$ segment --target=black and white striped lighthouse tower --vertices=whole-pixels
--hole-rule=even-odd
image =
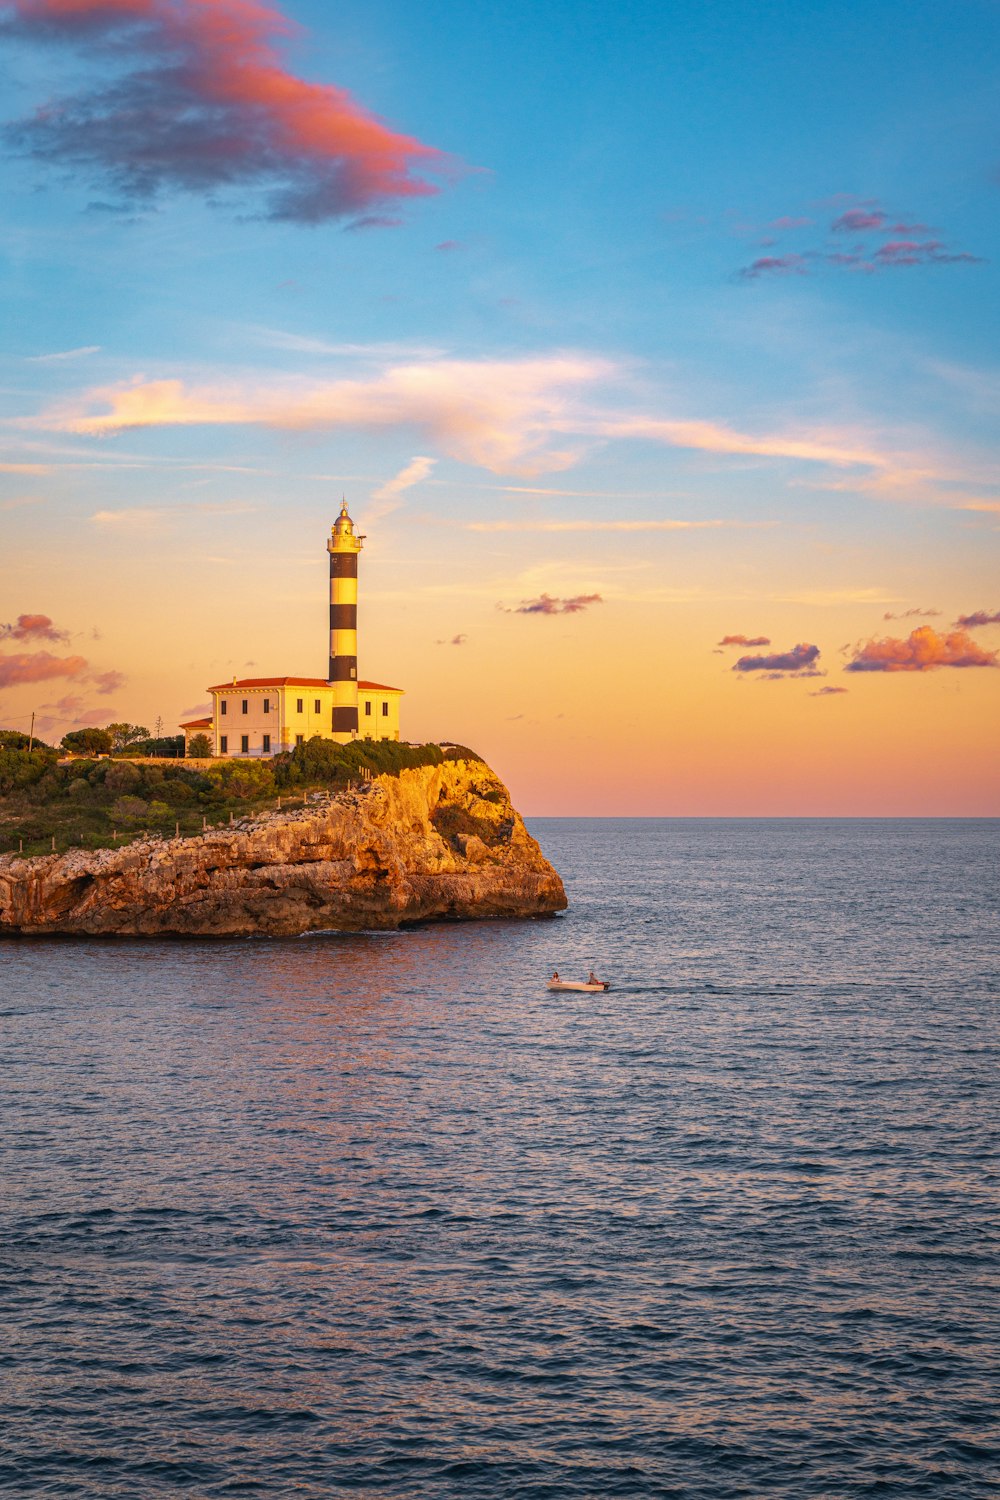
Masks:
[[[332,732],[335,739],[345,742],[355,738],[358,731],[357,639],[358,558],[365,537],[354,534],[354,525],[344,501],[327,546],[330,556],[330,620],[329,681],[333,691]]]

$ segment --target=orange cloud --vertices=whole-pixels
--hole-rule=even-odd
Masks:
[[[941,667],[999,667],[997,652],[984,650],[962,629],[940,636],[931,626],[923,626],[913,631],[906,640],[890,638],[869,641],[860,647],[844,669],[851,672],[923,672]]]
[[[219,188],[263,188],[268,217],[314,223],[337,217],[367,215],[356,222],[380,222],[368,212],[372,207],[437,191],[413,169],[443,170],[447,162],[442,153],[396,131],[365,110],[342,87],[305,82],[284,68],[272,40],[293,33],[293,26],[277,7],[259,0],[8,0],[11,31],[41,44],[70,43],[89,50],[93,61],[114,66],[110,78],[50,104],[11,129],[15,141],[37,158],[92,170],[130,201],[148,199],[164,188],[180,188],[215,196]]]

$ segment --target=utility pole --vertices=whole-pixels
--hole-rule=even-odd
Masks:
[[[33,736],[35,716],[35,711],[32,711],[29,738],[29,745],[28,750],[30,755],[33,748]]]

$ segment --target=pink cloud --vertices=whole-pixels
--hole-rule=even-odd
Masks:
[[[784,232],[811,226],[814,221],[808,217],[782,216],[770,222],[769,228],[780,232]]]
[[[956,623],[958,627],[967,628],[980,628],[995,625],[1000,625],[1000,611],[992,612],[980,610],[971,614],[959,616]]]
[[[68,631],[56,629],[51,618],[43,614],[25,614],[18,615],[17,621],[13,624],[0,625],[0,640],[67,642],[69,638]]]
[[[0,656],[0,688],[30,684],[57,678],[77,678],[87,671],[88,663],[81,655],[58,658],[47,652],[21,653]]]
[[[764,256],[757,259],[738,273],[741,279],[754,280],[766,275],[786,276],[791,275],[808,275],[810,255],[804,254],[787,254],[780,256]]]
[[[530,600],[523,600],[520,605],[510,608],[500,605],[499,608],[509,613],[550,616],[562,614],[574,614],[582,611],[594,604],[603,602],[602,597],[599,593],[580,595],[562,599],[553,597],[544,593],[537,598]]]
[[[741,634],[724,635],[718,644],[720,647],[735,646],[756,647],[771,645],[770,638],[760,636],[751,638]]]
[[[941,611],[933,608],[913,607],[899,613],[887,612],[883,615],[883,621],[889,621],[898,619],[917,618],[931,618],[940,616]]]
[[[788,651],[761,656],[745,656],[738,659],[731,670],[743,673],[761,671],[780,677],[785,674],[806,675],[821,675],[814,666],[820,655],[820,649],[815,644],[799,643]]]
[[[881,209],[861,207],[848,210],[833,221],[831,227],[834,232],[850,232],[881,231],[886,225],[887,214]]]
[[[825,697],[846,694],[849,690],[843,687],[833,686],[827,685],[809,694],[809,696]]]
[[[41,44],[73,44],[94,62],[110,67],[106,80],[46,105],[10,129],[14,141],[36,157],[94,172],[130,201],[151,200],[161,189],[184,189],[212,196],[226,188],[263,190],[267,217],[313,223],[341,217],[370,216],[373,208],[437,191],[419,172],[446,170],[448,162],[440,152],[398,132],[364,109],[341,87],[303,81],[285,68],[273,43],[296,29],[275,5],[258,0],[7,0],[11,32]]]
[[[997,652],[984,651],[965,631],[959,630],[940,636],[931,626],[922,626],[913,631],[906,640],[888,638],[869,641],[856,649],[855,656],[844,669],[851,672],[923,672],[942,667],[964,668],[971,667],[998,667]]]
[[[102,695],[107,695],[117,691],[127,683],[127,676],[116,669],[90,674],[89,681],[95,685],[98,693]]]

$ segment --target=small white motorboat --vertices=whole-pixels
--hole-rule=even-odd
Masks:
[[[610,990],[611,986],[609,982],[601,981],[594,983],[557,980],[549,980],[547,987],[550,992],[570,992],[601,993]]]

